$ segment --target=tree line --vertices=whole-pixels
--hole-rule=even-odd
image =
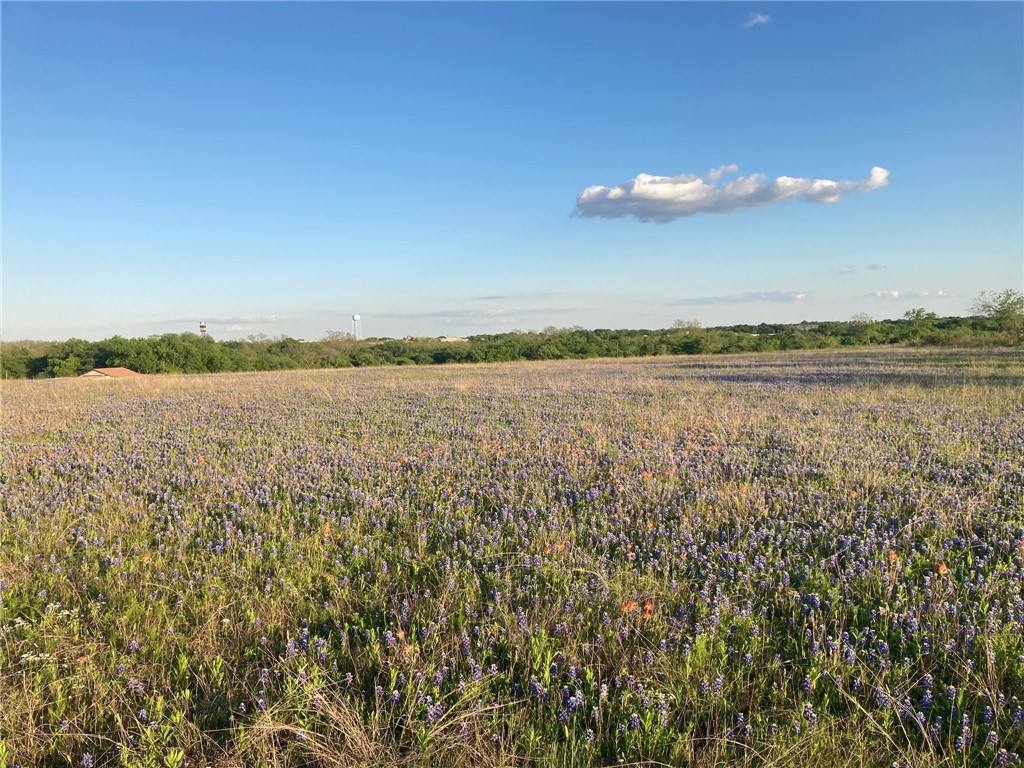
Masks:
[[[47,378],[77,376],[97,367],[125,367],[143,373],[202,373],[375,366],[575,359],[586,358],[738,353],[880,345],[931,345],[958,347],[1013,346],[1024,344],[1024,296],[1014,291],[980,294],[971,308],[979,314],[968,317],[942,317],[922,309],[912,309],[899,319],[875,320],[863,314],[846,321],[743,325],[703,328],[695,321],[678,320],[670,329],[624,330],[549,327],[540,332],[522,331],[468,337],[465,341],[430,339],[353,339],[349,334],[330,332],[320,341],[303,341],[288,337],[220,341],[190,333],[166,334],[144,338],[115,337],[93,342],[75,338],[59,342],[20,341],[0,344],[0,378]]]

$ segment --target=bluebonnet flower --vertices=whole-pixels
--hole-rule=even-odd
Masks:
[[[426,714],[426,720],[428,725],[433,724],[439,720],[444,713],[444,709],[441,703],[439,702],[433,705],[429,705]]]
[[[813,707],[809,701],[804,706],[804,718],[808,721],[808,725],[812,728],[817,725],[818,717]]]

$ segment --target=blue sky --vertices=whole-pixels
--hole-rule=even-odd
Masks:
[[[899,316],[919,305],[943,315],[964,314],[979,290],[1024,288],[1024,59],[1021,3],[449,3],[2,3],[3,335],[5,339],[130,336],[194,330],[202,319],[218,339],[262,333],[319,339],[328,330],[349,330],[351,313],[362,314],[364,334],[386,336],[488,333],[548,326],[664,328],[680,317],[712,324]]]

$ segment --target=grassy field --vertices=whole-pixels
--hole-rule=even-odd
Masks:
[[[1021,764],[1024,728],[1024,352],[889,351],[641,360],[4,383],[0,448],[0,766],[580,766],[626,764],[785,766],[997,766]]]

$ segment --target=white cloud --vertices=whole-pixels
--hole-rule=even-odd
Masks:
[[[266,315],[264,316],[245,316],[180,318],[167,320],[155,321],[159,324],[172,324],[184,323],[197,324],[204,321],[208,326],[231,326],[246,325],[256,323],[264,324],[281,322],[286,319],[276,315]],[[236,330],[229,327],[228,330]]]
[[[856,268],[850,264],[839,269],[838,272],[840,274],[850,274],[856,272]]]
[[[241,324],[262,323],[277,323],[283,319],[275,315],[266,315],[264,316],[247,316],[223,318],[215,318],[205,321],[210,325],[224,325],[237,326]],[[248,330],[248,328],[243,328],[243,330]]]
[[[773,204],[794,197],[801,198],[814,202],[835,203],[847,192],[875,190],[888,185],[889,172],[885,168],[873,166],[868,177],[860,180],[846,180],[810,179],[781,176],[771,180],[762,173],[745,176],[720,184],[721,177],[739,170],[734,164],[713,169],[703,176],[692,174],[670,177],[641,173],[631,180],[613,187],[593,186],[584,189],[577,197],[574,214],[587,217],[610,218],[632,216],[642,221],[664,223],[702,213],[720,213]]]
[[[954,298],[951,294],[943,290],[919,291],[880,290],[869,294],[875,298],[886,299],[894,299],[898,298],[909,299],[939,299]]]
[[[467,309],[417,312],[405,312],[401,311],[373,313],[372,317],[406,321],[419,321],[426,320],[448,326],[460,326],[464,327],[477,326],[516,325],[538,316],[571,312],[571,308],[492,308],[488,309]]]
[[[707,178],[712,181],[716,181],[726,174],[738,172],[738,166],[735,164],[729,164],[713,169],[707,174]]]
[[[556,295],[550,292],[538,291],[519,291],[509,293],[474,296],[472,298],[476,300],[487,301],[521,299],[545,299]]]
[[[887,269],[887,265],[879,263],[868,264],[868,269],[877,271],[879,270],[883,270]]]
[[[766,24],[771,20],[771,16],[769,15],[750,12],[747,19],[740,25],[745,29],[750,29],[761,24]]]
[[[672,302],[673,305],[689,306],[706,305],[723,305],[753,303],[784,303],[804,301],[809,295],[801,291],[781,291],[753,292],[739,294],[719,296],[681,299]]]

